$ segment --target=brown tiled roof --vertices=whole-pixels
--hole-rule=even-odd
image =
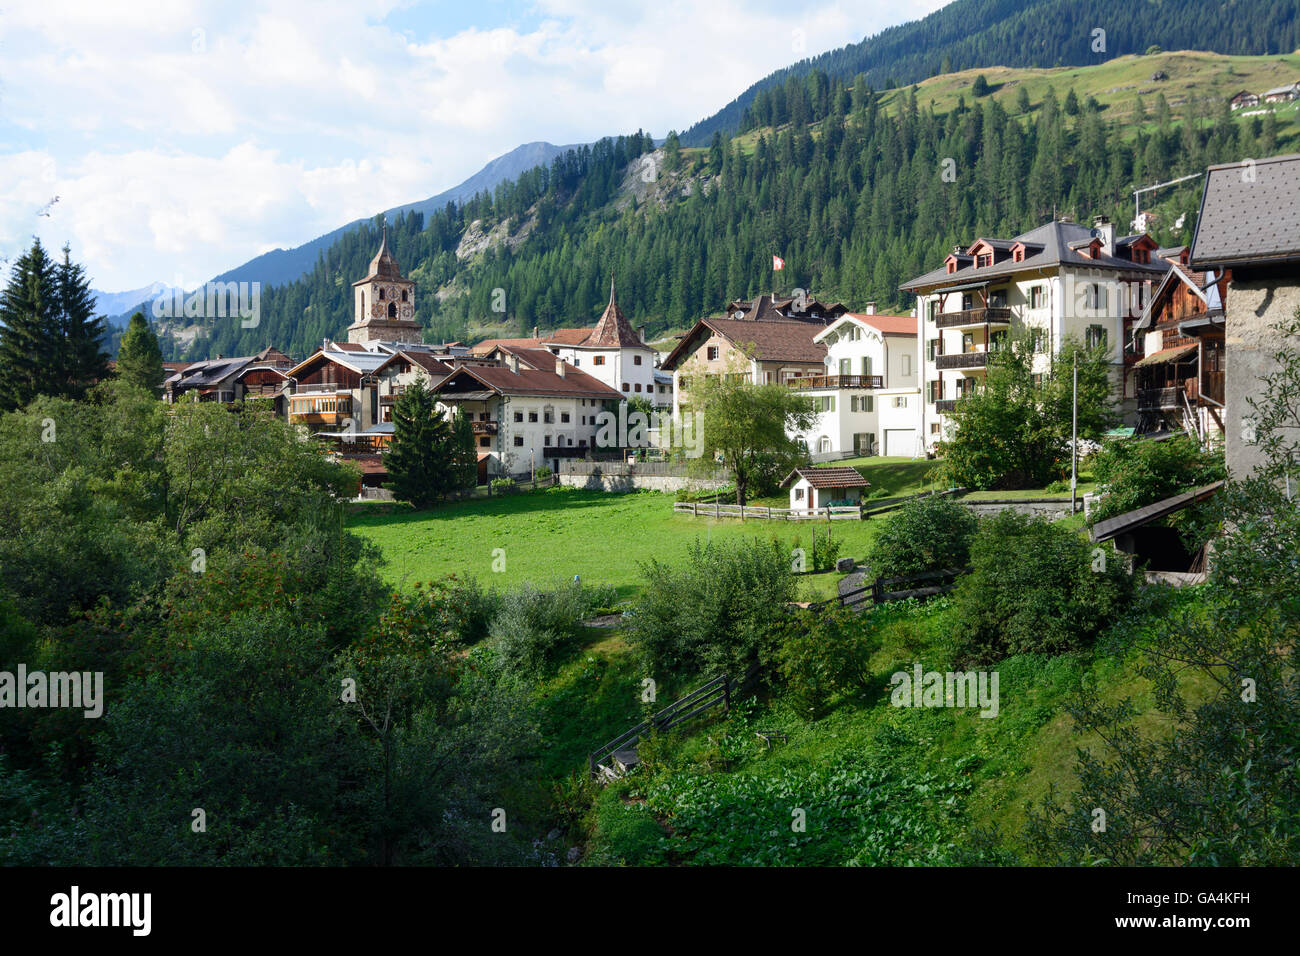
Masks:
[[[870,485],[855,468],[845,466],[833,466],[817,468],[797,468],[782,483],[781,487],[788,487],[800,478],[807,479],[811,487],[818,489],[833,488],[849,488],[864,487]]]
[[[553,370],[522,368],[517,373],[507,367],[487,366],[463,366],[438,385],[438,390],[463,376],[467,376],[502,394],[589,398],[622,401],[623,395],[593,377],[566,364],[565,376],[560,376]]]
[[[708,318],[701,321],[704,325],[737,345],[752,345],[754,349],[753,357],[761,361],[785,361],[809,363],[822,363],[826,354],[826,347],[813,341],[813,337],[823,328],[809,323],[789,320],[753,321]]]
[[[613,277],[611,277],[610,300],[604,312],[587,339],[581,344],[609,348],[637,347],[643,344],[637,334],[619,308],[616,302]]]
[[[559,328],[542,335],[539,340],[541,344],[574,345],[586,344],[592,334],[592,330],[584,328]]]
[[[402,351],[397,354],[412,363],[419,366],[431,374],[437,376],[445,376],[453,370],[450,366],[428,353],[417,351]]]

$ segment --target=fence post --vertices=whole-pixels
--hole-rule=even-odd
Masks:
[[[723,680],[724,710],[729,711],[730,707],[730,697],[731,681],[729,675],[723,674]]]

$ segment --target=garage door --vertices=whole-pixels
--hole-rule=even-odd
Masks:
[[[916,429],[886,429],[884,433],[885,439],[885,448],[884,455],[889,456],[903,456],[910,457],[916,454]]]

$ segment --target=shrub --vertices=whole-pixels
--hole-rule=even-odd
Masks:
[[[869,660],[880,644],[868,631],[865,621],[846,608],[834,607],[825,611],[805,611],[795,615],[789,623],[778,652],[780,670],[793,705],[802,717],[816,719],[825,713],[833,696],[842,692],[866,686],[871,676]]]
[[[491,494],[501,494],[501,495],[513,493],[518,488],[513,479],[506,477],[491,479],[489,485]]]
[[[551,468],[547,466],[541,466],[535,469],[534,475],[537,480],[543,480],[551,478],[553,474],[553,472]]]
[[[679,670],[687,673],[726,670],[739,675],[754,663],[771,661],[774,643],[783,625],[787,604],[795,600],[795,579],[788,552],[778,541],[703,545],[696,541],[683,565],[664,565],[655,560],[641,566],[647,581],[629,615],[628,638],[642,653],[648,665],[662,673]]]
[[[954,594],[958,613],[958,634],[964,656],[986,663],[1019,653],[1060,653],[1089,644],[1118,614],[1133,595],[1133,583],[1122,562],[1112,554],[1094,562],[1093,547],[1074,531],[1041,518],[1031,518],[1006,510],[982,522],[970,548],[971,573],[961,578]]]
[[[1102,446],[1091,459],[1092,474],[1101,485],[1102,494],[1090,510],[1090,520],[1095,522],[1124,513],[1226,477],[1222,448],[1204,452],[1190,435],[1178,435],[1162,441],[1132,439],[1111,441]]]
[[[978,527],[978,521],[965,506],[950,498],[935,496],[926,496],[913,499],[884,519],[883,527],[870,548],[866,561],[875,575],[890,577],[963,566],[967,565],[970,543]]]
[[[526,583],[519,588],[503,594],[491,627],[502,667],[511,673],[535,675],[553,665],[566,645],[577,636],[581,620],[588,606],[581,584],[572,582],[551,590],[543,590]]]

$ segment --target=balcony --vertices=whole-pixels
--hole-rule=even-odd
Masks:
[[[293,388],[293,394],[301,395],[310,394],[329,394],[350,393],[350,389],[346,385],[338,383],[321,383],[319,384],[306,384],[308,385],[295,384]]]
[[[476,436],[494,436],[498,434],[499,423],[494,421],[475,421],[471,423],[472,427],[472,433]]]
[[[939,400],[935,402],[936,413],[941,414],[949,414],[953,412],[957,403],[957,400]]]
[[[995,324],[1010,324],[1013,312],[1007,307],[987,307],[940,314],[935,319],[938,330],[972,328]]]
[[[977,351],[973,352],[940,355],[936,357],[936,367],[940,370],[981,370],[987,368],[990,352]]]
[[[804,376],[787,379],[785,384],[790,388],[799,389],[834,389],[841,388],[880,389],[884,387],[882,375],[833,375],[831,376]]]

